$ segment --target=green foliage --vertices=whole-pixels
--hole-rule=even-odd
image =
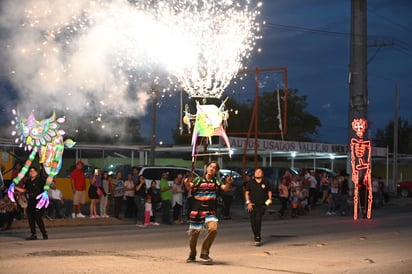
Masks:
[[[297,89],[288,90],[287,103],[287,131],[283,139],[294,141],[312,141],[312,136],[318,135],[317,128],[321,126],[320,119],[305,111],[308,104],[306,96],[299,96]],[[270,138],[281,139],[280,128],[279,129],[277,91],[265,92],[260,95],[258,99],[258,132],[259,138]],[[237,136],[242,137],[246,136],[250,126],[253,115],[254,107],[254,102],[246,102],[240,103],[234,98],[230,98],[226,103],[226,109],[229,113],[228,127],[227,132],[229,136]],[[175,144],[190,144],[191,137],[187,132],[187,128],[184,124],[184,134],[182,137],[178,129],[172,131],[172,133]],[[282,115],[282,119],[284,118],[283,114],[284,108],[283,100],[285,100],[284,91],[280,89],[280,97]],[[213,104],[220,105],[221,100],[207,101],[208,104]],[[251,136],[254,136],[254,124],[252,124],[251,132]],[[195,109],[193,101],[190,110],[194,113]]]
[[[407,154],[412,154],[412,118],[410,122],[404,118],[399,117],[398,122],[398,153]],[[388,147],[390,152],[393,153],[394,149],[394,121],[390,121],[383,129],[378,129],[372,139],[375,146],[380,147]]]

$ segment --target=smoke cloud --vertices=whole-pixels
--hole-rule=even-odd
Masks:
[[[18,108],[22,114],[34,111],[43,115],[48,115],[54,109],[84,114],[112,113],[127,116],[141,116],[145,114],[149,96],[151,78],[143,73],[143,69],[149,70],[143,65],[147,63],[144,55],[132,61],[142,66],[123,66],[129,57],[125,51],[128,42],[124,32],[130,29],[122,28],[122,24],[134,24],[128,18],[138,16],[132,5],[124,1],[111,1],[110,6],[91,1],[64,1],[59,0],[41,1],[2,1],[1,24],[7,40],[6,67],[13,85],[20,95]],[[122,18],[116,15],[128,15]]]
[[[75,114],[99,117],[101,121],[108,119],[108,114],[116,116],[142,117],[146,112],[154,85],[164,93],[179,89],[177,82],[184,85],[186,90],[197,86],[208,89],[215,86],[225,87],[240,67],[241,59],[247,57],[253,47],[254,37],[252,31],[256,26],[253,22],[254,17],[241,4],[225,0],[209,1],[169,1],[83,0],[70,1],[64,0],[5,0],[0,3],[0,33],[4,57],[2,66],[18,95],[18,111],[25,117],[33,110],[38,119],[48,116],[54,110]],[[241,0],[248,4],[250,0]]]

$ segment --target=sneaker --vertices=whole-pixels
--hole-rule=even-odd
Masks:
[[[72,217],[74,220],[77,216],[76,213],[72,213]]]
[[[47,234],[43,234],[43,240],[48,240],[48,235]]]
[[[201,254],[200,257],[201,262],[204,264],[212,264],[213,262],[212,258],[209,257],[209,255],[203,254]]]
[[[103,217],[105,218],[109,218],[110,216],[106,214],[104,214]]]
[[[196,262],[196,260],[195,256],[189,256],[186,260],[187,263],[192,263]]]
[[[254,245],[256,246],[260,246],[261,244],[261,237],[259,236],[257,236],[253,239],[255,240]]]
[[[94,215],[90,215],[90,219],[95,219],[97,217]]]
[[[86,216],[81,213],[78,213],[77,216],[79,218],[85,218]]]
[[[26,240],[37,240],[37,236],[35,235],[31,235],[30,237],[26,238]]]
[[[326,215],[332,215],[332,213],[328,211],[327,213],[326,211]]]
[[[144,224],[141,224],[139,223],[135,225],[138,227],[143,227],[141,228],[146,227]]]
[[[158,226],[161,224],[157,222],[151,222],[151,225]]]

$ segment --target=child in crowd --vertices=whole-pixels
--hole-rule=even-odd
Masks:
[[[292,208],[291,215],[291,217],[297,217],[298,213],[299,203],[299,197],[297,192],[294,188],[291,193],[291,198],[290,196]]]
[[[151,224],[150,219],[153,214],[152,204],[151,200],[151,196],[149,195],[147,195],[145,205],[145,218],[144,225],[147,226]]]
[[[306,188],[304,188],[300,193],[300,208],[302,212],[300,213],[305,214],[309,214],[311,209],[311,205],[309,203],[309,190]]]

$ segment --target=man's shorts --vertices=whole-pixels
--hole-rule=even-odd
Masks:
[[[83,191],[75,191],[73,195],[73,205],[85,204],[86,191],[85,190]]]

